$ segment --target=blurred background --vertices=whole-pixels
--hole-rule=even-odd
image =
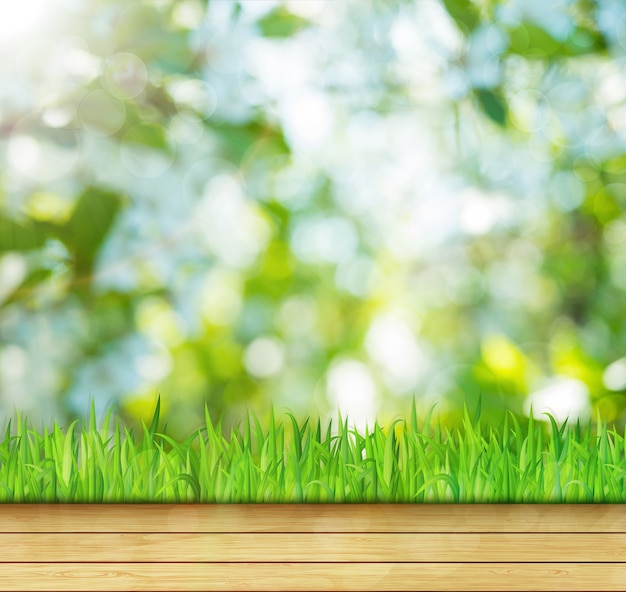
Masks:
[[[0,414],[7,419],[18,408],[36,425],[87,418],[92,397],[99,417],[110,407],[131,426],[152,418],[158,394],[168,433],[182,439],[203,425],[205,404],[214,420],[222,413],[226,430],[253,412],[263,421],[289,410],[298,418],[347,416],[358,430],[408,415],[414,397],[420,418],[433,406],[443,425],[458,425],[464,404],[473,412],[481,396],[483,418],[500,425],[508,408],[523,422],[532,403],[534,417],[594,421],[597,414],[622,430],[626,420],[626,7],[621,0],[140,0],[22,0],[0,3]]]

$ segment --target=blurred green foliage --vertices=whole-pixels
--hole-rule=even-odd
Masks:
[[[68,420],[86,412],[90,394],[102,410],[113,402],[130,423],[150,416],[158,392],[174,433],[187,436],[200,421],[205,402],[214,417],[226,411],[226,430],[250,405],[263,417],[270,400],[303,415],[329,412],[338,401],[347,414],[376,411],[383,421],[406,412],[410,396],[424,397],[424,409],[441,400],[443,422],[459,423],[464,402],[473,409],[482,392],[484,417],[499,421],[506,407],[523,419],[529,396],[552,389],[553,405],[584,409],[622,426],[626,415],[626,256],[626,83],[626,10],[619,1],[511,2],[462,0],[373,2],[144,0],[130,4],[116,0],[90,0],[62,7],[39,27],[0,42],[0,144],[5,161],[0,172],[0,395],[7,412],[13,404]],[[0,16],[27,22],[16,7]],[[16,60],[12,56],[29,42],[29,34],[38,37]]]

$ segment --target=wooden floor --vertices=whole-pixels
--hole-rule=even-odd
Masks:
[[[619,505],[412,505],[400,504],[294,505],[74,505],[0,504],[0,590],[149,591],[410,591],[456,590],[461,591],[626,591],[626,507]]]

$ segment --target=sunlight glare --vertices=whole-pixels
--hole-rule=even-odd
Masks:
[[[22,39],[26,36],[33,33],[43,21],[43,17],[45,14],[44,5],[44,0],[20,0],[18,3],[11,0],[0,0],[0,44],[8,42],[14,42]]]

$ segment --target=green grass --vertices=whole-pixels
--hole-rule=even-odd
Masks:
[[[98,432],[92,400],[89,426],[78,430],[76,419],[65,432],[55,423],[51,432],[37,433],[17,414],[16,434],[12,436],[10,420],[0,450],[0,502],[27,503],[508,503],[620,503],[626,502],[624,438],[598,420],[597,435],[591,436],[591,426],[559,427],[549,413],[550,424],[535,421],[531,413],[527,427],[522,429],[512,413],[506,412],[502,434],[490,428],[487,439],[480,426],[480,403],[473,421],[464,407],[463,429],[442,432],[440,424],[430,429],[433,407],[419,430],[414,399],[410,421],[396,419],[386,431],[375,425],[372,433],[359,434],[338,416],[338,435],[331,437],[332,419],[323,438],[320,419],[312,430],[307,419],[301,427],[291,413],[287,422],[276,424],[273,407],[266,432],[255,417],[253,430],[248,415],[243,435],[236,425],[228,440],[222,435],[221,417],[215,429],[205,406],[206,425],[181,444],[158,430],[160,400],[149,428],[142,420],[142,442],[116,421],[110,433],[111,409]]]

